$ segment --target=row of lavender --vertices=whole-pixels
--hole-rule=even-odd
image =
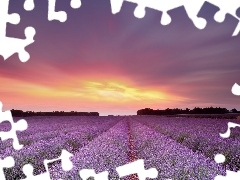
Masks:
[[[72,160],[74,168],[68,172],[60,171],[58,170],[61,169],[60,164],[58,164],[50,169],[53,179],[58,179],[60,178],[64,180],[82,180],[79,174],[80,170],[85,169],[93,169],[97,174],[104,171],[108,171],[109,175],[109,179],[114,180],[120,180],[115,168],[129,163],[128,152],[129,152],[128,143],[128,133],[127,135],[128,129],[126,119],[123,119],[114,126],[107,131],[103,133],[88,144],[82,148],[81,148],[79,152],[75,154]],[[120,179],[123,180],[123,178]]]
[[[225,133],[227,130],[227,123],[231,121],[232,122],[239,123],[239,121],[235,120],[214,119],[184,118],[152,116],[138,116],[133,118],[157,132],[162,134],[182,145],[186,146],[194,152],[203,154],[207,157],[214,159],[215,155],[219,153],[225,155],[226,159],[224,163],[226,168],[234,171],[240,170],[240,128],[231,129],[231,134],[230,138],[224,139],[220,137],[219,133]]]
[[[194,152],[190,149],[178,143],[172,139],[144,125],[129,117],[126,117],[107,131],[102,134],[85,146],[77,153],[75,155],[73,159],[74,167],[70,172],[59,172],[60,164],[52,167],[51,172],[54,179],[60,179],[69,180],[67,179],[77,180],[81,179],[78,172],[82,169],[93,169],[98,173],[105,171],[109,171],[109,179],[114,180],[118,180],[119,178],[115,170],[116,167],[121,166],[130,162],[129,155],[129,133],[131,134],[133,147],[130,151],[134,151],[137,159],[144,159],[146,169],[155,167],[159,172],[157,180],[164,180],[168,179],[177,180],[181,179],[188,180],[198,179],[205,180],[211,180],[218,175],[225,175],[226,170],[223,166],[218,164],[213,160],[206,157],[202,154]]]
[[[137,159],[144,159],[147,168],[156,167],[159,173],[157,180],[168,179],[202,179],[214,179],[215,176],[225,174],[225,167],[216,163],[213,159],[207,156],[199,150],[193,150],[190,146],[198,136],[207,145],[201,149],[211,147],[215,149],[214,143],[210,144],[212,140],[226,145],[228,144],[221,139],[217,133],[226,131],[225,122],[209,120],[191,119],[173,119],[150,116],[136,116],[134,117],[41,117],[27,118],[29,126],[27,131],[19,133],[20,142],[25,145],[23,149],[19,151],[14,151],[11,147],[11,142],[5,142],[1,144],[1,158],[12,154],[17,163],[14,168],[6,169],[6,173],[7,179],[20,179],[25,178],[21,170],[24,164],[29,163],[33,165],[35,174],[38,174],[44,171],[43,160],[57,158],[63,148],[75,155],[71,159],[74,166],[72,170],[65,172],[61,170],[61,163],[57,162],[50,166],[50,171],[52,179],[75,180],[80,180],[79,171],[82,169],[94,169],[97,173],[105,171],[109,171],[109,179],[114,180],[120,179],[115,168],[124,165],[130,162],[129,154],[135,153]],[[208,133],[206,142],[201,135]],[[189,133],[186,137],[182,138],[182,133]],[[129,148],[129,140],[130,136],[132,148]],[[236,136],[234,140],[238,140],[238,136]],[[234,134],[239,133],[236,130]],[[218,137],[220,141],[216,141]]]
[[[20,144],[23,144],[24,146],[21,150],[17,151],[12,148],[11,140],[7,141],[1,142],[0,147],[0,155],[2,159],[8,156],[13,156],[16,163],[14,167],[12,168],[5,169],[6,179],[21,179],[25,177],[22,171],[23,164],[32,164],[34,168],[34,174],[39,174],[45,171],[43,163],[44,159],[53,159],[57,158],[61,154],[61,150],[64,149],[73,154],[77,154],[80,149],[85,146],[90,142],[116,124],[122,117],[109,118],[111,117],[92,117],[74,116],[72,117],[30,117],[26,118],[29,127],[26,131],[18,133],[18,137]],[[7,127],[0,127],[3,129],[8,129],[7,124],[4,125]]]
[[[221,175],[225,174],[225,170],[222,166],[217,164],[212,160],[208,158],[201,154],[195,153],[188,148],[180,144],[168,137],[163,135],[144,125],[132,119],[131,124],[132,128],[132,132],[135,142],[136,154],[138,154],[138,158],[145,160],[146,168],[156,167],[159,173],[158,180],[170,179],[175,180],[184,179],[194,179],[209,180],[214,179],[217,175]]]

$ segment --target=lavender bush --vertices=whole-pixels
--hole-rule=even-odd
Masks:
[[[74,155],[71,159],[74,165],[73,169],[68,172],[62,170],[60,160],[49,165],[49,169],[52,179],[77,180],[82,180],[78,173],[82,169],[93,169],[98,173],[105,171],[109,171],[109,179],[119,179],[116,168],[137,159],[144,159],[146,168],[156,167],[159,173],[158,180],[166,179],[203,180],[211,180],[217,175],[225,175],[226,169],[235,171],[240,169],[240,128],[232,129],[230,138],[224,139],[219,136],[219,133],[224,133],[227,129],[227,122],[234,120],[213,119],[177,118],[154,116],[108,117],[72,117],[30,117],[26,118],[29,126],[26,131],[17,133],[20,143],[25,146],[19,151],[13,150],[11,139],[4,142],[0,141],[0,157],[4,158],[8,156],[13,156],[16,162],[15,166],[4,170],[7,179],[21,179],[26,178],[21,169],[24,165],[29,163],[33,165],[35,175],[45,172],[43,164],[43,159],[54,159],[59,157],[62,149],[65,149]],[[219,153],[226,155],[226,162],[222,164],[215,163],[214,156]],[[7,123],[2,123],[0,127],[0,131],[7,131],[12,127]],[[131,179],[131,176],[120,179]]]
[[[239,123],[239,120],[214,119],[210,119],[204,118],[203,119],[197,118],[182,118],[170,117],[148,116],[143,116],[134,118],[143,124],[166,136],[187,147],[194,152],[201,153],[210,158],[213,159],[216,154],[221,153],[226,156],[226,160],[224,164],[226,168],[235,171],[240,170],[240,128],[232,129],[230,138],[224,139],[220,137],[219,133],[225,133],[227,129],[227,123],[231,121],[232,122]]]

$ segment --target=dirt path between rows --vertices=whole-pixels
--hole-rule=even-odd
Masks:
[[[131,130],[131,118],[129,117],[127,117],[127,125],[128,133],[127,131],[128,135],[128,146],[129,150],[128,154],[129,162],[132,162],[137,160],[138,159],[137,156],[136,149],[135,149],[133,136]],[[139,180],[138,176],[136,175],[138,174],[134,174],[130,175],[128,179],[131,180]]]

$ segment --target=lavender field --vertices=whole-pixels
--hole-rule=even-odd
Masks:
[[[9,156],[13,156],[16,162],[15,166],[4,170],[7,179],[23,179],[26,177],[22,171],[24,165],[29,163],[33,165],[35,175],[45,172],[43,163],[44,159],[53,159],[59,157],[62,149],[65,149],[74,155],[71,159],[74,166],[72,170],[66,172],[61,169],[61,162],[56,162],[49,165],[49,169],[52,179],[76,180],[81,178],[78,173],[82,169],[94,169],[97,173],[108,170],[109,174],[109,179],[119,179],[115,168],[139,159],[144,159],[146,169],[154,167],[158,170],[158,180],[168,179],[179,180],[210,180],[219,175],[225,175],[226,169],[234,171],[240,170],[240,128],[233,129],[230,138],[224,139],[219,136],[219,133],[224,133],[227,129],[227,123],[235,120],[213,119],[185,118],[152,116],[135,116],[95,117],[73,116],[65,117],[26,117],[29,126],[26,131],[18,133],[19,142],[25,146],[21,150],[17,151],[12,148],[11,140],[1,142],[0,156],[3,158]],[[222,164],[217,164],[214,160],[215,155],[220,153],[226,156],[226,161]],[[2,123],[1,130],[7,131],[11,126],[6,123]],[[137,179],[130,176],[125,179]],[[13,118],[17,120],[20,118]]]

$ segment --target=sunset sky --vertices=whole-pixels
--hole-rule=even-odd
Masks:
[[[32,57],[25,63],[20,62],[17,53],[5,61],[0,56],[0,99],[3,103],[3,110],[14,109],[41,111],[96,111],[103,115],[113,114],[118,115],[136,114],[137,110],[147,107],[155,109],[175,108],[214,107],[225,107],[229,109],[236,108],[240,111],[240,98],[231,94],[231,88],[236,81],[240,85],[240,34],[236,37],[231,37],[238,21],[228,14],[224,23],[216,23],[213,18],[218,8],[206,3],[198,15],[205,18],[209,22],[204,30],[198,30],[187,16],[183,7],[174,10],[169,13],[172,18],[171,24],[167,26],[160,25],[161,13],[147,8],[146,15],[143,19],[138,19],[132,14],[137,5],[125,2],[119,14],[113,15],[111,11],[110,0],[82,0],[82,6],[78,9],[71,9],[69,0],[57,0],[56,8],[67,12],[68,18],[65,23],[47,20],[47,0],[36,1],[36,8],[32,11],[28,12],[23,9],[24,0],[17,1],[10,1],[10,13],[19,13],[22,21],[17,25],[8,24],[7,35],[11,37],[24,38],[24,29],[28,26],[33,26],[36,30],[35,42],[26,48]]]

